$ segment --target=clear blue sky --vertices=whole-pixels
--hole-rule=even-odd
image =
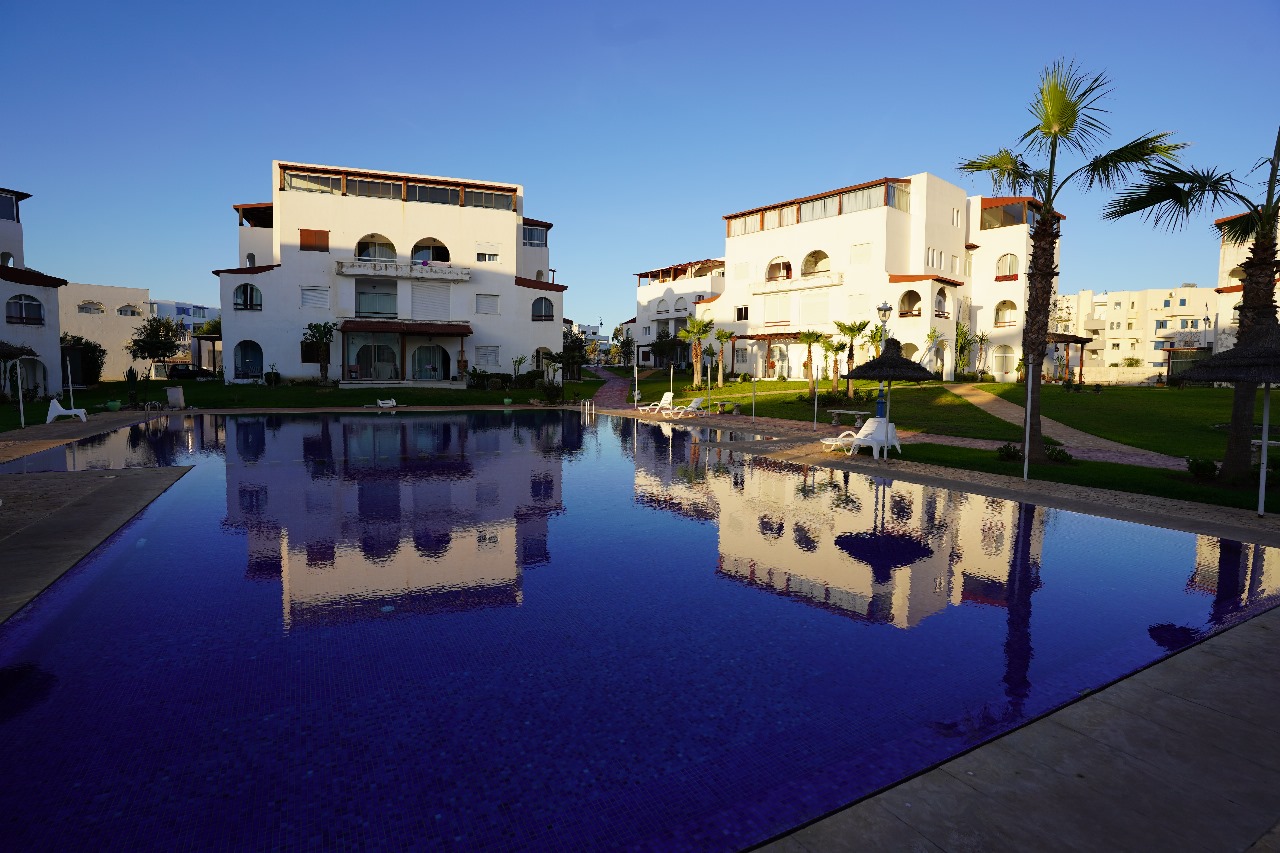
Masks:
[[[522,183],[528,215],[552,221],[551,252],[570,318],[611,327],[634,314],[634,271],[724,254],[723,214],[883,176],[929,171],[978,193],[990,184],[958,174],[957,161],[1013,144],[1030,122],[1025,108],[1043,65],[1063,56],[1112,77],[1111,124],[1116,145],[1145,131],[1170,130],[1192,144],[1185,161],[1246,172],[1272,148],[1280,116],[1275,57],[1280,11],[1278,0],[1240,0],[1210,8],[1204,2],[1112,0],[980,7],[957,3],[671,3],[619,4],[366,2],[362,3],[11,2],[3,3],[6,24],[4,130],[0,135],[0,184],[34,194],[23,206],[27,263],[72,281],[150,287],[154,297],[213,303],[218,296],[211,270],[237,262],[235,203],[269,200],[272,158]],[[1060,290],[1142,288],[1216,280],[1217,242],[1206,219],[1177,234],[1158,231],[1139,221],[1104,225],[1098,216],[1105,194],[1066,194]]]

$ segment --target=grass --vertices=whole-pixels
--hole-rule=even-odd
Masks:
[[[1239,489],[1226,488],[1211,481],[1196,480],[1184,472],[1105,462],[1076,460],[1068,464],[1030,465],[1029,477],[1034,480],[1139,494],[1242,509],[1257,509],[1257,484]],[[1022,462],[1006,462],[998,460],[994,452],[926,443],[913,444],[906,448],[903,459],[907,461],[1017,477],[1021,476]],[[1280,491],[1272,490],[1266,498],[1266,511],[1271,512],[1280,511]]]
[[[182,386],[186,404],[200,409],[337,408],[370,405],[378,398],[394,397],[401,405],[444,406],[459,408],[487,405],[501,405],[508,396],[517,404],[542,395],[533,389],[485,390],[397,387],[393,388],[339,388],[314,385],[286,385],[275,387],[260,385],[228,385],[218,382],[152,380],[139,383],[139,402],[166,400],[165,387]],[[128,401],[126,382],[116,381],[103,383],[75,393],[76,406],[92,412],[103,410],[108,400]],[[593,396],[604,382],[595,378],[566,382],[565,389],[567,399]],[[19,428],[19,406],[14,402],[0,405],[0,432]],[[40,401],[26,405],[27,425],[43,423],[48,410],[48,402]]]
[[[1099,393],[1069,393],[1057,385],[1042,387],[1041,400],[1042,415],[1085,432],[1136,447],[1176,456],[1221,459],[1225,451],[1227,436],[1226,429],[1215,429],[1214,424],[1226,424],[1230,419],[1232,388],[1181,388],[1107,386]],[[985,384],[979,387],[1018,405],[1025,404],[1025,385]],[[1261,391],[1255,417],[1261,423]]]

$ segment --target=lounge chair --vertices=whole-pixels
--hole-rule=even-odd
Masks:
[[[692,402],[685,406],[675,406],[663,412],[664,416],[674,418],[705,416],[709,414],[709,410],[705,409],[702,405],[706,399],[705,397],[696,397]]]
[[[855,455],[860,447],[865,446],[872,448],[873,458],[883,455],[887,459],[887,446],[892,446],[901,454],[902,450],[898,438],[895,425],[891,422],[887,426],[887,442],[885,439],[886,431],[884,419],[872,418],[867,421],[854,439],[848,444],[848,455]]]
[[[657,414],[671,409],[673,404],[673,392],[665,392],[658,402],[643,405],[637,404],[637,410]]]
[[[847,452],[853,440],[857,437],[857,433],[852,430],[845,430],[839,436],[826,438],[821,439],[825,451],[843,451]]]
[[[77,417],[83,422],[87,422],[86,410],[82,408],[65,409],[57,399],[51,399],[46,423],[51,423],[57,418],[62,416]]]
[[[396,400],[393,398],[384,400],[381,399],[377,399],[375,404],[365,404],[363,408],[370,408],[389,409],[396,408],[398,404]]]

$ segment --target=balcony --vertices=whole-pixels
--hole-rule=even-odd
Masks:
[[[1083,327],[1085,331],[1100,331],[1106,328],[1106,321],[1100,318],[1088,317],[1083,322]]]
[[[440,262],[420,262],[416,261],[403,263],[391,261],[354,259],[335,261],[338,275],[368,277],[379,277],[416,280],[431,280],[453,282],[461,282],[470,280],[471,269]]]
[[[843,284],[843,273],[837,272],[827,272],[792,278],[782,278],[753,282],[750,287],[752,295],[759,295],[799,290],[807,290],[817,288],[838,286]]]

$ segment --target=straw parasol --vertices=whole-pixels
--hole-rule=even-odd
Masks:
[[[839,378],[846,379],[884,381],[888,383],[886,393],[886,411],[883,425],[884,451],[884,458],[887,462],[888,450],[888,430],[891,399],[891,387],[893,381],[928,381],[935,378],[931,372],[916,362],[902,356],[900,342],[895,338],[889,338],[885,343],[881,355],[867,361]]]
[[[1200,361],[1169,380],[1176,383],[1191,382],[1217,382],[1262,384],[1265,388],[1263,411],[1263,430],[1257,515],[1263,516],[1267,467],[1270,389],[1271,384],[1280,382],[1280,326],[1269,325],[1258,331],[1252,339]]]

